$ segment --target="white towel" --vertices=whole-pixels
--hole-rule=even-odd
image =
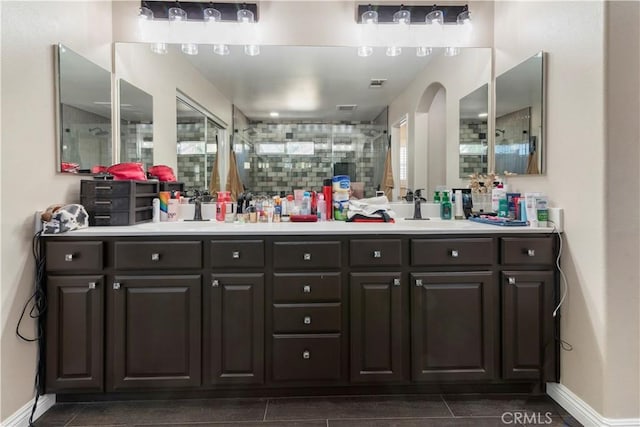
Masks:
[[[396,214],[390,207],[388,199],[386,196],[380,196],[364,199],[353,199],[349,201],[348,217],[350,218],[355,215],[358,214],[369,217],[379,218],[381,216],[375,212],[383,211],[387,213],[391,218],[395,218]]]

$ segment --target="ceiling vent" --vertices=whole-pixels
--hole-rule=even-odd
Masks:
[[[337,110],[340,111],[354,111],[357,107],[357,105],[353,104],[345,104],[341,105],[337,105]]]
[[[372,88],[380,88],[386,83],[386,79],[372,79],[371,78],[369,87]]]

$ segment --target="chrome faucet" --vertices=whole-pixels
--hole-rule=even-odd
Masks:
[[[426,199],[422,197],[422,196],[421,192],[425,190],[423,189],[419,189],[415,190],[413,195],[414,207],[414,213],[413,218],[414,220],[418,220],[422,219],[421,210],[421,202],[426,202]]]

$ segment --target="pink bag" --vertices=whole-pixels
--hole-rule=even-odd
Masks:
[[[107,168],[107,172],[113,176],[115,180],[146,180],[146,176],[143,168],[141,163],[127,162],[129,163],[121,163],[113,165]]]
[[[149,174],[153,177],[157,177],[159,181],[168,182],[176,182],[177,179],[171,167],[164,165],[155,165],[148,169]]]

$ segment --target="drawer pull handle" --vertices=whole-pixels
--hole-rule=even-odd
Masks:
[[[416,279],[415,284],[417,287],[421,287],[423,286],[423,282],[422,279]]]
[[[122,285],[118,282],[114,282],[113,285],[113,289],[115,290],[119,290],[121,286]]]
[[[304,253],[303,258],[306,261],[310,261],[312,257],[311,258],[311,253]]]
[[[73,261],[74,257],[74,255],[72,254],[65,254],[64,258],[66,262],[70,262]]]
[[[373,258],[381,258],[382,256],[381,251],[376,250],[376,251],[373,252]]]
[[[232,254],[232,258],[235,259],[239,259],[240,257],[240,252],[238,251],[233,251]]]
[[[511,285],[515,285],[516,284],[516,280],[515,277],[509,277],[508,279],[508,283]]]
[[[309,285],[304,285],[303,290],[303,292],[309,294],[307,293],[311,293],[311,286]]]
[[[95,204],[98,205],[109,205],[113,202],[109,201],[95,201]]]
[[[527,252],[526,252],[529,257],[534,257],[535,255],[535,250],[533,249],[528,249]]]
[[[151,260],[154,261],[159,261],[160,259],[160,254],[158,253],[152,253],[151,256]]]
[[[219,280],[213,280],[212,283],[212,287],[219,287]]]
[[[311,316],[305,316],[303,322],[306,325],[310,325],[311,323]]]
[[[109,219],[112,217],[109,215],[95,215],[94,218],[97,219]]]
[[[400,286],[401,282],[399,278],[395,278],[394,280],[393,278],[393,285],[396,286]]]
[[[113,188],[110,186],[97,186],[96,185],[95,190],[110,190]]]
[[[96,283],[94,282],[89,282],[88,284],[88,288],[91,289],[95,289],[96,287]]]
[[[458,250],[451,250],[451,256],[455,258],[456,258],[460,255],[459,254]]]
[[[306,350],[302,352],[302,358],[305,359],[310,359],[310,351]]]

